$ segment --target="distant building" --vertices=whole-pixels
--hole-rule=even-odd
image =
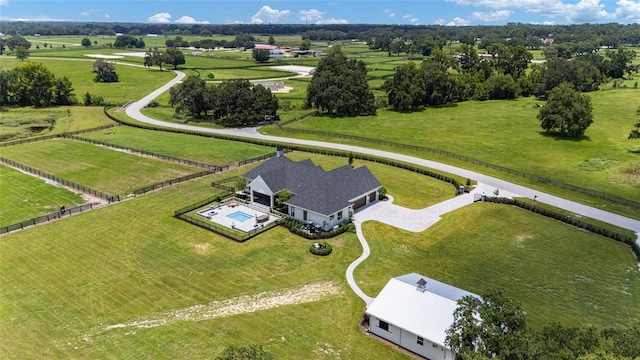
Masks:
[[[421,356],[431,360],[444,360],[455,359],[455,354],[445,343],[447,329],[453,324],[454,320],[453,314],[457,307],[457,301],[464,296],[472,296],[480,300],[479,296],[455,287],[415,273],[410,273],[390,280],[371,304],[367,306],[365,312],[369,317],[369,332],[394,343]]]
[[[280,48],[278,46],[274,45],[256,44],[255,47],[255,49],[259,49],[270,50],[280,50]]]
[[[195,51],[190,53],[192,54],[190,55],[195,56],[201,56],[202,54],[202,52],[200,51]]]
[[[150,33],[145,35],[148,37],[159,37],[159,34]]]

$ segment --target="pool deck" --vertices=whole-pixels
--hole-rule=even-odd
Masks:
[[[198,211],[198,215],[213,222],[217,223],[229,228],[234,228],[242,231],[247,232],[257,229],[261,225],[265,226],[280,219],[277,216],[253,209],[239,203],[235,203],[235,206],[229,206],[234,204],[232,203],[217,205]],[[252,218],[242,222],[226,216],[236,212],[242,212],[252,216]],[[268,220],[259,224],[257,222],[256,218],[265,214],[270,216]]]

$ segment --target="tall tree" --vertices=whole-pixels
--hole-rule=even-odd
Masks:
[[[153,65],[154,64],[153,59],[153,54],[152,49],[150,49],[145,53],[144,60],[144,66],[147,67],[151,68]]]
[[[626,72],[629,72],[629,67],[636,56],[635,50],[627,49],[622,47],[614,51],[607,51],[606,55],[610,62],[610,70],[608,75],[613,78],[622,78]]]
[[[592,106],[589,97],[580,94],[576,92],[571,84],[565,82],[552,90],[549,94],[547,102],[541,109],[537,117],[541,123],[541,127],[548,132],[557,132],[563,135],[571,137],[578,137],[583,135],[588,127],[593,123]]]
[[[261,63],[264,63],[269,61],[270,57],[269,58],[270,53],[269,50],[263,49],[258,49],[254,48],[252,51],[252,55],[253,59]]]
[[[29,52],[27,48],[21,46],[17,46],[15,49],[16,54],[16,58],[20,60],[20,61],[24,61],[25,59],[29,57]]]
[[[82,39],[81,44],[82,46],[86,47],[90,47],[91,45],[92,44],[90,39],[85,37],[85,38]]]
[[[170,89],[170,95],[169,104],[175,107],[176,114],[180,114],[185,109],[197,118],[201,118],[207,111],[211,109],[206,81],[190,74],[182,83],[176,85]]]
[[[321,59],[315,73],[307,90],[307,104],[311,107],[315,107],[334,115],[341,116],[370,115],[375,113],[374,95],[368,86],[366,64],[360,60],[348,60],[339,47],[334,47],[329,52],[327,56]]]
[[[102,59],[98,59],[94,62],[92,72],[96,74],[95,79],[94,77],[94,82],[119,82],[119,77],[115,70],[115,65]]]
[[[306,39],[302,41],[300,45],[300,50],[310,50],[311,46],[311,41],[308,39]]]
[[[166,63],[173,65],[173,69],[177,69],[178,65],[182,65],[186,63],[186,60],[183,52],[176,48],[168,48],[164,54],[164,56]]]
[[[271,45],[275,45],[276,43],[276,42],[273,36],[271,34],[268,39],[268,44]]]
[[[396,110],[403,111],[420,106],[425,96],[425,90],[422,82],[422,78],[420,69],[415,63],[410,61],[409,63],[396,67],[393,78],[386,80],[382,87],[387,94],[389,104]]]
[[[7,39],[6,42],[7,47],[12,51],[16,48],[18,47],[22,47],[28,49],[31,47],[31,43],[20,35],[14,35]]]
[[[457,353],[463,356],[473,358],[475,354],[489,358],[499,357],[512,348],[510,344],[522,340],[526,327],[525,315],[519,305],[506,297],[501,291],[494,291],[482,296],[482,300],[469,296],[465,296],[458,301],[458,306],[454,313],[454,322],[447,331],[446,343]]]
[[[628,138],[631,139],[640,139],[640,120],[638,120],[634,127],[636,127],[630,133]],[[636,115],[640,116],[640,105],[636,111]]]

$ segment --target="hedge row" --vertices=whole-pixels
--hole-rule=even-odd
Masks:
[[[640,247],[633,238],[604,228],[587,223],[575,218],[555,212],[551,210],[541,208],[531,204],[514,199],[499,197],[490,197],[486,196],[483,201],[503,204],[514,205],[523,209],[564,222],[565,223],[611,239],[625,243],[629,246],[636,257],[637,260],[640,261]]]
[[[339,227],[328,232],[324,231],[317,233],[312,234],[300,228],[306,223],[302,221],[289,216],[286,216],[277,221],[277,224],[287,228],[292,233],[310,240],[322,239],[335,237],[339,235],[352,229],[352,224],[348,221],[341,223]]]

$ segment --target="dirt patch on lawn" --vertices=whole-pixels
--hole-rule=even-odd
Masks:
[[[202,321],[222,317],[226,317],[269,309],[282,306],[318,301],[326,297],[340,293],[340,287],[332,282],[318,282],[293,287],[258,293],[251,295],[244,295],[224,300],[216,301],[206,304],[199,304],[187,308],[177,309],[155,314],[130,322],[110,325],[103,328],[103,331],[122,328],[152,328],[167,325],[179,321]]]
[[[212,245],[208,243],[198,244],[193,243],[189,243],[190,246],[193,247],[196,253],[201,255],[205,255],[211,253],[213,249]]]
[[[524,247],[524,245],[523,243],[527,240],[533,238],[533,235],[525,234],[519,234],[521,235],[517,235],[515,239],[515,243],[517,247]]]

